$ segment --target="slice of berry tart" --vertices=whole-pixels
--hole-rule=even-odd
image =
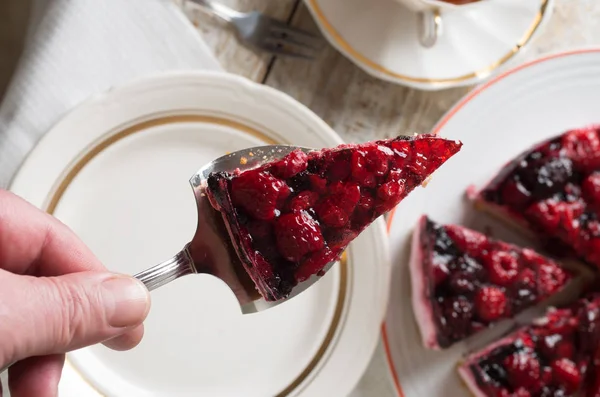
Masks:
[[[392,209],[407,195],[447,160],[460,150],[462,143],[428,135],[403,137],[310,152],[294,151],[282,159],[245,172],[213,173],[208,178],[207,195],[213,207],[221,212],[237,254],[263,297],[270,301],[286,298],[297,284],[306,280],[313,275],[323,275],[328,264],[338,259],[350,242],[379,216]]]
[[[561,291],[572,277],[572,273],[557,263],[527,248],[523,249],[507,243],[489,238],[481,233],[456,225],[441,225],[422,215],[413,235],[410,263],[413,308],[425,347],[435,349],[445,348],[482,330],[502,319],[511,318],[520,312]]]
[[[600,342],[600,294],[592,293],[568,307],[559,309],[551,308],[544,317],[535,321],[532,325],[524,327],[467,358],[459,368],[459,373],[472,393],[478,397],[566,397],[578,395],[579,391],[589,389],[590,394],[595,386],[594,372],[590,371],[596,351]]]
[[[477,206],[522,229],[531,231],[544,239],[558,253],[574,256],[600,268],[600,221],[598,217],[600,210],[600,127],[594,126],[570,131],[542,143],[523,153],[506,165],[494,179],[475,197]]]

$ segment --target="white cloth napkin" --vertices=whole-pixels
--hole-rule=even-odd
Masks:
[[[66,113],[85,99],[131,79],[163,71],[181,69],[194,69],[221,70],[220,66],[205,43],[176,5],[168,0],[33,0],[33,14],[26,47],[18,68],[0,107],[0,188],[6,187],[23,160],[39,139]],[[4,395],[8,396],[6,373],[2,375]]]
[[[220,66],[203,40],[175,3],[169,0],[33,0],[34,13],[26,48],[16,73],[3,101],[0,105],[0,188],[5,187],[25,157],[42,135],[46,132],[67,112],[82,101],[113,86],[135,78],[162,71],[180,69],[199,69],[220,70]]]

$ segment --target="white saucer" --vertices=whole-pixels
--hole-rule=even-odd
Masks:
[[[424,48],[419,43],[417,32],[417,15],[393,0],[305,0],[320,29],[334,47],[369,74],[387,81],[425,90],[433,90],[474,84],[508,66],[539,31],[551,14],[555,0],[488,0],[447,13],[442,13],[443,33],[433,48]]]
[[[470,395],[459,379],[455,367],[463,355],[474,346],[486,343],[506,327],[497,327],[443,352],[424,349],[411,306],[411,290],[408,266],[409,247],[408,242],[419,216],[424,213],[441,223],[459,223],[483,232],[489,226],[496,237],[518,244],[523,243],[523,239],[488,216],[475,212],[465,198],[465,191],[471,183],[481,187],[509,160],[534,144],[570,129],[600,122],[598,107],[600,100],[600,49],[554,55],[526,64],[508,72],[475,89],[446,114],[432,131],[440,135],[462,140],[464,148],[436,173],[426,189],[411,194],[397,209],[389,221],[393,269],[390,303],[384,326],[383,338],[391,376],[399,397],[441,396],[466,397]]]
[[[196,223],[195,201],[187,179],[205,163],[230,151],[268,143],[290,143],[312,147],[329,147],[342,141],[321,119],[285,94],[231,75],[206,73],[170,74],[115,89],[78,107],[50,131],[29,156],[12,183],[11,190],[52,213],[73,228],[111,270],[133,274],[172,256],[193,236]],[[153,306],[146,323],[146,335],[140,346],[129,352],[117,353],[99,345],[68,354],[69,363],[60,386],[61,397],[80,397],[102,395],[120,397],[151,396],[245,396],[341,396],[350,393],[366,367],[377,342],[387,300],[389,273],[387,240],[383,221],[376,222],[349,247],[346,263],[335,267],[309,291],[264,313],[242,316],[232,292],[220,281],[205,275],[184,277],[153,293]]]

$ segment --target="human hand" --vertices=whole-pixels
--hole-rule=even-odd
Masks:
[[[11,397],[53,397],[57,395],[57,388],[65,358],[65,352],[101,342],[116,350],[127,350],[137,345],[143,336],[143,322],[149,310],[150,300],[147,289],[134,278],[110,273],[72,231],[53,217],[39,210],[11,193],[0,190],[0,369],[14,363],[8,370]]]

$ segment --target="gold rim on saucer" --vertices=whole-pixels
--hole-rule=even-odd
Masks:
[[[305,0],[311,11],[319,26],[342,52],[367,67],[385,75],[409,83],[416,83],[436,85],[456,83],[467,81],[471,79],[481,79],[488,76],[495,70],[506,63],[519,53],[524,46],[527,45],[541,24],[546,14],[549,10],[550,0],[541,0],[539,12],[538,10],[533,21],[520,40],[504,55],[499,59],[491,64],[479,70],[460,76],[448,78],[436,79],[414,77],[397,73],[370,59],[356,49],[347,41],[342,36],[333,26],[327,18],[320,5],[318,0]]]

